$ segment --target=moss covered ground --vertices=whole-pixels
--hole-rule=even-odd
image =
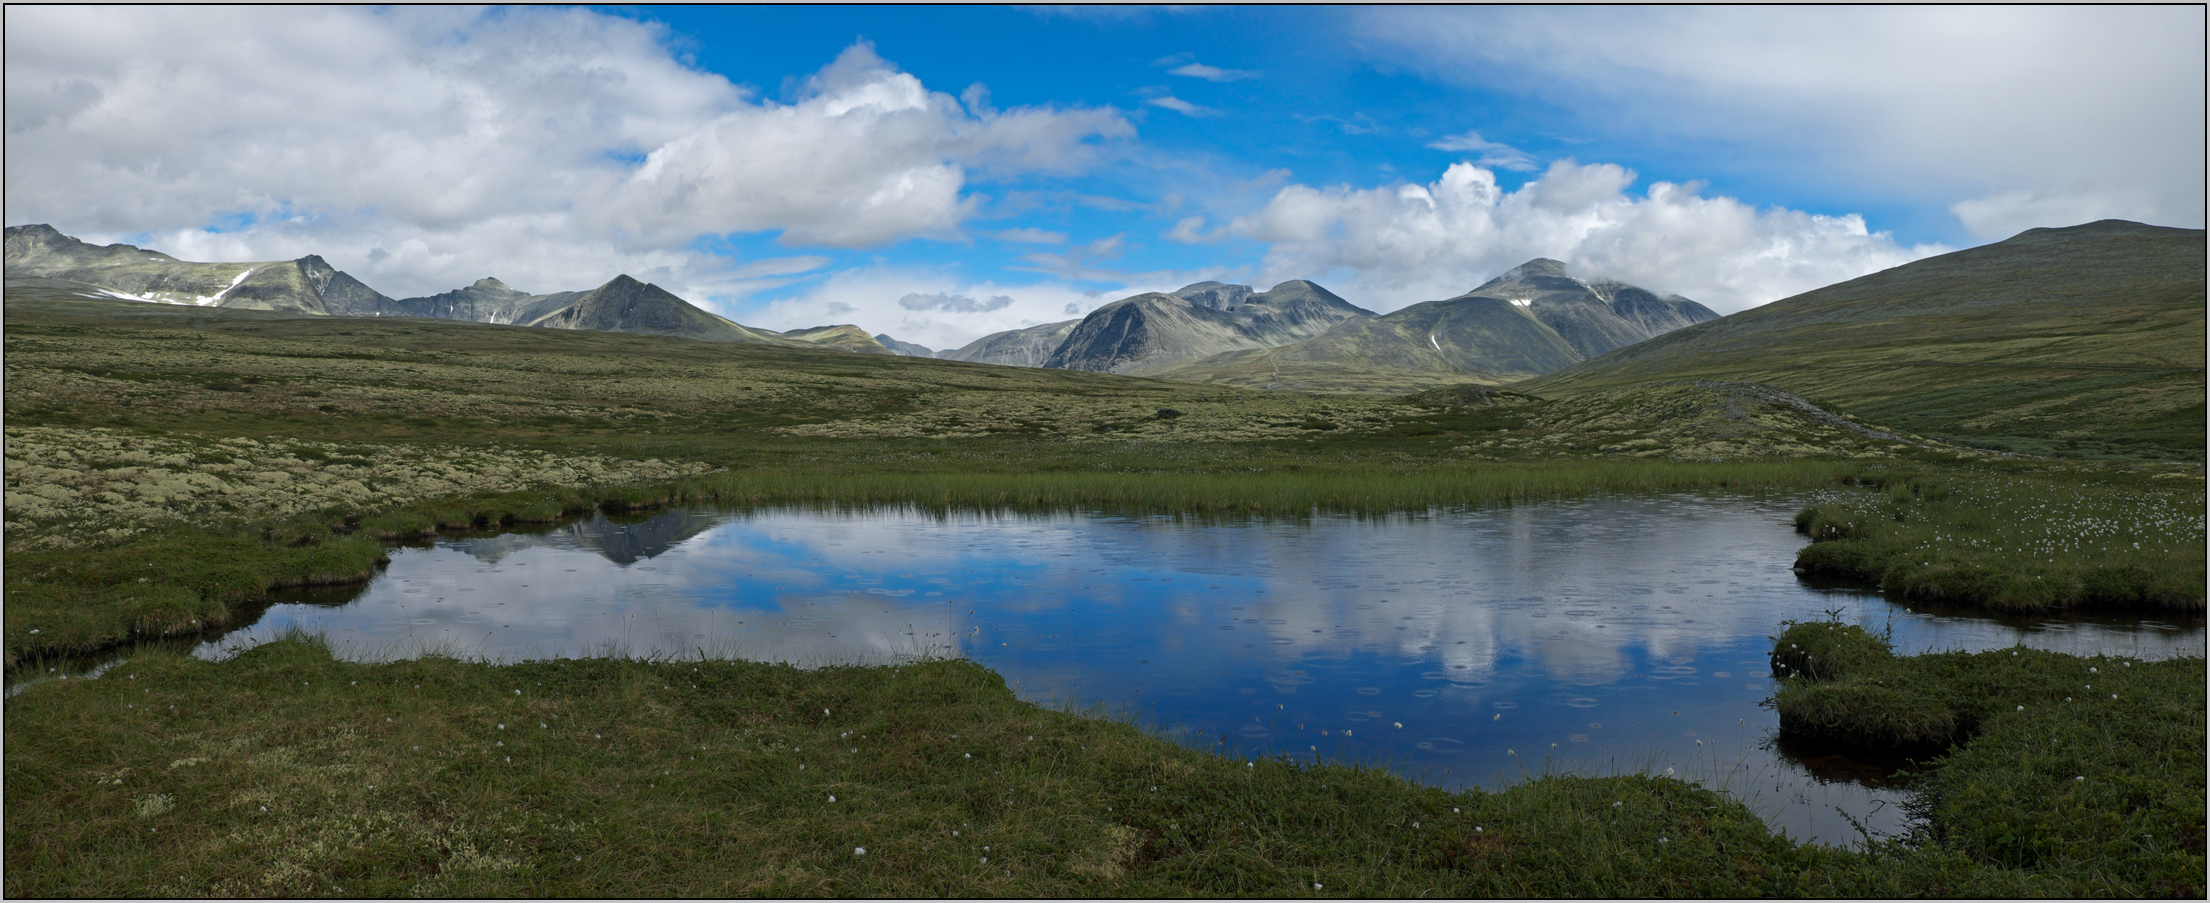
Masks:
[[[435,657],[377,666],[336,662],[310,637],[214,664],[144,641],[217,627],[271,587],[362,580],[394,539],[685,501],[1299,514],[1501,504],[1609,492],[1835,487],[1807,524],[1822,548],[1877,540],[1871,514],[1896,522],[1896,486],[1948,486],[1941,525],[1982,516],[1995,532],[1910,534],[1961,561],[2005,564],[1980,537],[2010,535],[2047,487],[2081,485],[2107,520],[2201,513],[2201,464],[2006,460],[1723,385],[1670,384],[1550,399],[1484,390],[1398,398],[1258,392],[1152,379],[432,321],[319,319],[145,305],[10,301],[7,306],[5,649],[12,674],[55,656],[101,650],[127,659],[99,679],[35,682],[7,702],[6,891],[11,895],[1324,895],[2154,895],[2172,887],[2036,857],[2003,859],[1943,837],[1842,852],[1777,838],[1737,803],[1670,778],[1547,775],[1501,793],[1448,794],[1372,771],[1308,762],[1239,762],[1185,749],[1124,724],[1019,704],[995,676],[959,662],[799,671],[738,662],[570,661],[494,667]],[[2070,547],[2080,567],[2193,574],[2200,609],[2201,544],[2136,542],[2113,529]],[[1933,572],[1913,586],[1964,586]]]

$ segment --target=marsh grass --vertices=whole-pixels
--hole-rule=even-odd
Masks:
[[[1783,733],[1919,756],[1930,763],[1916,784],[1925,825],[1912,841],[1922,850],[1952,854],[1986,867],[2026,870],[2063,877],[2082,896],[2201,897],[2205,873],[2205,698],[2201,657],[2148,662],[2109,656],[2082,657],[2025,649],[1892,656],[1883,640],[1852,626],[1824,622],[1793,624],[1775,641],[1774,668],[1783,685],[1773,698]],[[1849,665],[1816,676],[1797,666],[1814,652],[1851,658]]]
[[[1906,599],[1974,605],[2011,612],[2095,607],[2199,612],[2204,610],[2205,495],[2200,480],[2119,473],[1947,470],[1879,476],[1877,493],[1838,493],[1800,511],[1795,524],[1814,541],[1799,553],[1796,566],[1807,573],[1872,581]]]
[[[440,655],[380,664],[340,663],[316,636],[294,634],[217,663],[150,649],[92,679],[31,684],[8,703],[5,892],[10,896],[1270,896],[1831,896],[2070,894],[2086,887],[2067,877],[1890,845],[1867,853],[1797,845],[1770,833],[1753,812],[1724,796],[1663,776],[1536,773],[1502,792],[1444,792],[1365,766],[1220,756],[1171,742],[1126,723],[1023,704],[991,672],[952,660],[807,669],[736,661],[586,658],[492,666]],[[2119,883],[2096,888],[2124,894],[2151,886]]]

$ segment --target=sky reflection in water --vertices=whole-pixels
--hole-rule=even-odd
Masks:
[[[341,655],[363,659],[407,656],[429,647],[501,661],[609,651],[687,657],[702,653],[816,665],[954,652],[995,669],[1027,700],[1120,712],[1193,745],[1247,754],[1282,753],[1372,762],[1445,787],[1504,784],[1547,768],[1592,773],[1667,770],[1730,790],[1792,836],[1847,844],[1857,838],[1835,806],[1879,832],[1902,826],[1901,792],[1858,784],[1867,764],[1774,745],[1766,651],[1782,620],[1841,618],[1893,632],[1898,652],[2025,646],[2149,657],[2203,654],[2203,625],[2129,621],[2000,621],[1963,613],[1913,612],[1865,592],[1806,584],[1789,569],[1802,540],[1789,526],[1799,498],[1675,497],[1596,499],[1434,515],[1209,523],[1166,517],[924,515],[916,512],[678,511],[623,525],[598,518],[539,534],[458,539],[394,553],[390,569],[357,594],[273,606],[253,627],[201,648],[204,656],[260,641],[293,624],[327,632]]]

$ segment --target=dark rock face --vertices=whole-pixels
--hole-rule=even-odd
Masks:
[[[1097,309],[1081,321],[1043,364],[1052,368],[1139,374],[1164,372],[1176,366],[1224,352],[1280,346],[1314,337],[1345,321],[1375,316],[1315,284],[1297,279],[1262,293],[1245,286],[1211,282],[1197,283],[1172,293],[1151,293],[1125,298]]]

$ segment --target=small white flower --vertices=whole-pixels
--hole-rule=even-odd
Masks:
[[[1661,836],[1657,842],[1661,844],[1664,844],[1668,842],[1666,837]]]
[[[1666,776],[1674,776],[1675,772],[1674,769],[1669,767],[1666,771]]]
[[[1321,890],[1324,886],[1320,883],[1316,882],[1312,885],[1315,891]]]
[[[1401,722],[1394,722],[1394,728],[1402,730],[1403,726]]]
[[[972,759],[971,753],[966,753],[968,754],[963,754],[963,758]]]
[[[863,846],[856,846],[854,849],[854,855],[859,856],[864,856],[867,851]]]
[[[2076,776],[2075,779],[2076,782],[2084,782],[2084,776],[2082,775],[2080,776]]]
[[[831,793],[828,797],[828,802],[835,803],[838,799]]]
[[[504,730],[503,722],[497,725],[497,729]]]
[[[982,856],[984,857],[979,857],[979,862],[985,864],[989,861],[987,856]]]
[[[518,689],[513,691],[515,695],[521,695],[523,692]]]
[[[2019,705],[2015,707],[2015,711],[2023,711],[2025,706]]]
[[[1478,833],[1483,833],[1483,828],[1480,826],[1476,826],[1475,830],[1477,834]]]

